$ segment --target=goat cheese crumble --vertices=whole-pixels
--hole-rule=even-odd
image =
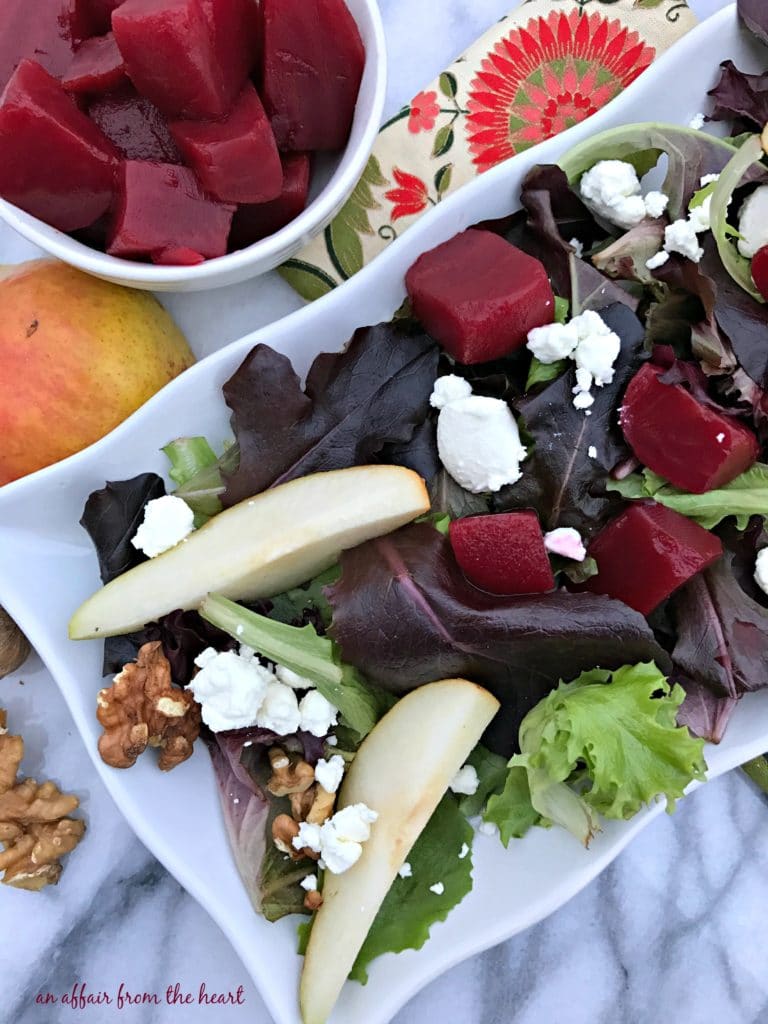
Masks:
[[[445,885],[441,882],[437,882],[429,887],[429,891],[437,895],[442,895],[445,891]]]
[[[273,676],[271,672],[254,659],[250,653],[243,654],[232,651],[219,653],[212,648],[207,648],[195,660],[195,664],[200,670],[188,685],[200,705],[203,722],[215,732],[252,726],[255,722]]]
[[[318,890],[318,880],[316,874],[310,874],[303,879],[300,883],[301,888],[308,892]]]
[[[768,594],[768,548],[764,548],[757,554],[754,576],[755,581],[762,591]]]
[[[547,551],[577,561],[582,561],[587,557],[587,552],[580,534],[575,528],[565,527],[560,527],[544,534],[544,546]]]
[[[467,843],[462,843],[462,845],[458,856],[461,861],[468,855],[470,849]]]
[[[261,728],[268,729],[279,735],[290,735],[299,729],[301,721],[301,715],[297,698],[293,689],[279,682],[276,678],[272,676],[256,718],[256,724]]]
[[[296,850],[307,848],[320,855],[319,865],[334,874],[341,874],[354,865],[362,854],[362,843],[369,839],[371,826],[378,818],[378,814],[362,802],[343,808],[321,825],[302,822],[299,827],[299,834],[293,838],[292,843]]]
[[[331,727],[337,725],[338,711],[318,690],[311,690],[303,697],[298,705],[300,716],[300,728],[304,731],[308,732],[317,737],[323,737],[330,731]]]
[[[345,763],[341,755],[335,754],[328,760],[320,758],[315,767],[315,780],[327,793],[336,793],[341,783],[345,769]]]
[[[159,498],[150,500],[145,506],[143,520],[130,542],[133,546],[151,558],[170,550],[192,533],[194,529],[194,513],[188,504],[181,499],[172,495],[165,495]]]
[[[705,116],[703,112],[698,112],[693,116],[689,122],[688,127],[694,130],[700,130],[703,128],[705,121]]]
[[[476,769],[471,764],[465,764],[455,775],[449,785],[449,788],[455,793],[463,795],[474,795],[477,791],[479,784],[479,779]]]
[[[651,191],[644,198],[641,194],[641,185],[635,168],[629,162],[618,160],[604,160],[598,162],[582,176],[579,186],[581,197],[594,213],[613,224],[626,229],[633,228],[647,217],[656,218],[662,216],[668,204],[668,196],[658,191]]]
[[[412,868],[410,862],[404,862],[398,872],[399,877],[403,878],[403,879],[407,878],[412,877]]]
[[[507,404],[499,399],[474,395],[468,382],[454,375],[450,375],[437,379],[429,402],[440,410],[437,427],[437,443],[440,460],[447,471],[461,486],[473,493],[496,492],[505,485],[514,483],[521,478],[520,462],[526,457],[527,451],[521,443],[517,424]]]
[[[738,229],[741,236],[738,241],[738,248],[741,255],[749,259],[753,258],[759,250],[768,244],[768,185],[761,185],[747,198],[740,208]]]
[[[613,381],[615,362],[620,352],[621,342],[617,334],[611,330],[597,312],[588,310],[573,318],[567,325],[554,324],[532,329],[528,334],[527,347],[542,363],[550,364],[564,358],[572,358],[576,364],[576,386],[574,390],[574,405],[580,409],[586,409],[593,404],[594,399],[590,392],[593,385],[600,387]]]

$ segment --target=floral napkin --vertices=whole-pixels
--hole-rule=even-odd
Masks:
[[[593,115],[647,69],[653,60],[697,23],[685,0],[528,0],[499,22],[383,126],[364,174],[348,201],[326,231],[281,268],[281,273],[305,299],[315,300],[356,273],[433,206],[483,171]]]

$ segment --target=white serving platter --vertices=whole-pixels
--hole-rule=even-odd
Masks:
[[[288,354],[302,373],[319,351],[340,348],[356,327],[388,319],[404,298],[404,272],[419,254],[476,222],[505,215],[516,208],[520,181],[533,163],[552,161],[571,145],[605,128],[655,117],[684,124],[705,106],[705,92],[714,83],[719,62],[730,57],[747,70],[761,70],[768,62],[768,53],[738,28],[734,7],[721,11],[681,41],[618,99],[585,123],[487,173],[432,211],[362,273],[322,300],[215,353],[185,373],[106,438],[78,455],[0,490],[0,600],[27,633],[60,686],[95,765],[112,796],[142,841],[208,910],[232,942],[263,995],[276,1024],[298,1024],[297,988],[301,961],[295,952],[295,919],[270,925],[253,914],[230,854],[208,757],[201,745],[193,760],[168,776],[160,775],[149,756],[128,772],[110,770],[98,759],[95,694],[100,685],[101,644],[68,642],[65,625],[73,609],[99,585],[96,557],[78,522],[86,496],[109,479],[122,479],[147,470],[165,471],[160,446],[180,434],[205,434],[216,445],[228,436],[227,412],[219,390],[253,345],[262,341]],[[348,985],[332,1019],[335,1024],[385,1024],[412,994],[454,964],[526,928],[551,913],[591,881],[662,808],[660,804],[628,823],[609,823],[587,852],[560,830],[535,830],[505,851],[496,840],[478,835],[475,848],[474,890],[419,952],[385,956],[373,966],[368,986]],[[768,748],[768,691],[743,699],[723,744],[707,751],[711,777],[723,773]]]

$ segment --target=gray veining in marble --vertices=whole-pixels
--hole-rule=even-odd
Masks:
[[[396,1017],[396,1024],[421,1024],[426,1018],[446,1024],[691,1024],[765,1024],[768,1020],[768,965],[765,954],[765,918],[768,905],[768,804],[742,775],[733,772],[683,801],[674,817],[657,819],[594,884],[538,927],[458,967],[423,991]],[[9,708],[10,724],[23,725],[27,743],[26,773],[46,772],[79,791],[91,833],[68,864],[61,886],[38,897],[4,888],[0,895],[0,1024],[102,1024],[117,1019],[136,1024],[215,1024],[269,1024],[269,1015],[231,947],[208,917],[137,841],[100,784],[50,676],[33,658],[20,673],[0,682],[0,701]],[[382,0],[392,62],[387,109],[392,112],[507,9],[509,0]],[[112,1008],[41,1007],[34,1002],[39,992],[61,993],[85,981],[88,993],[114,992],[122,980],[131,992],[163,992],[175,983],[195,994],[203,981],[209,991],[244,991],[242,1007],[132,1007],[117,1015]],[[5,261],[25,258],[31,249],[1,230],[0,247]],[[184,315],[193,316],[197,299],[185,299]],[[718,7],[717,0],[701,0],[700,7]]]

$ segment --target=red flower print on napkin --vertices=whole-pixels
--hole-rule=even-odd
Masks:
[[[395,167],[392,172],[398,187],[385,192],[385,198],[393,203],[391,218],[395,220],[420,213],[425,209],[429,202],[428,189],[425,183],[416,176],[403,171]]]
[[[654,59],[655,50],[619,21],[594,13],[588,16],[574,9],[571,13],[553,12],[547,17],[532,18],[525,27],[515,28],[487,55],[470,87],[467,126],[472,160],[481,172],[545,139],[553,136],[590,116],[612,99],[644,71]]]
[[[436,119],[441,110],[437,100],[437,94],[433,91],[421,92],[412,99],[410,106],[410,113],[408,123],[408,128],[411,133],[416,134],[422,131],[430,131],[434,128]]]

